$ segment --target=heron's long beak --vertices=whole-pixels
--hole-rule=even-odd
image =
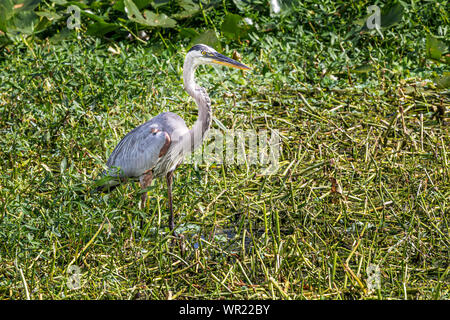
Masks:
[[[250,70],[251,68],[243,64],[225,56],[219,53],[214,53],[211,57],[212,61],[217,64],[223,65],[234,68],[245,70]]]

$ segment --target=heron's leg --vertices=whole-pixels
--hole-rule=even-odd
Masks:
[[[168,197],[169,217],[169,228],[172,233],[173,231],[175,226],[174,225],[173,208],[172,205],[172,191],[173,175],[173,171],[171,171],[167,173],[166,177],[168,189]]]
[[[146,172],[140,177],[140,185],[142,189],[144,189],[148,187],[151,184],[152,180],[152,171],[150,170]],[[147,197],[147,192],[143,192],[141,196],[141,209],[145,208]]]

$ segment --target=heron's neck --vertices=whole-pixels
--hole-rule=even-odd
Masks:
[[[198,107],[198,117],[192,128],[189,130],[190,142],[190,147],[191,151],[200,146],[205,136],[211,125],[212,117],[212,112],[210,99],[205,89],[196,84],[194,75],[197,65],[193,64],[186,60],[184,66],[183,72],[184,88],[192,98],[193,97]]]

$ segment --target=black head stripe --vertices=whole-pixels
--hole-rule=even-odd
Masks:
[[[204,46],[206,45],[200,44],[196,44],[198,45],[194,45],[188,52],[195,51],[201,51],[205,50],[208,51],[208,47]]]

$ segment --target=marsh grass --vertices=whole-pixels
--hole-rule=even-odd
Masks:
[[[119,43],[114,54],[107,50],[110,44],[84,37],[59,44],[19,44],[2,56],[0,74],[2,85],[0,96],[0,173],[0,297],[7,299],[437,299],[449,299],[449,249],[448,203],[450,195],[449,167],[448,94],[423,81],[445,67],[429,65],[434,71],[405,76],[394,61],[403,61],[405,67],[419,62],[407,52],[410,39],[401,50],[380,40],[371,42],[371,53],[376,71],[361,75],[348,73],[343,60],[329,61],[320,53],[323,45],[312,40],[318,35],[312,30],[280,41],[271,34],[261,35],[257,49],[244,45],[237,49],[254,69],[245,75],[234,70],[199,68],[199,82],[207,88],[212,98],[215,117],[229,129],[277,129],[283,138],[279,171],[272,175],[261,175],[258,167],[242,165],[181,165],[175,175],[174,200],[178,230],[185,235],[182,245],[175,243],[167,230],[166,187],[159,180],[152,185],[146,210],[139,210],[139,187],[129,184],[108,195],[91,194],[92,186],[114,146],[130,129],[163,111],[171,111],[181,115],[190,126],[196,120],[196,106],[182,89],[181,73],[184,51],[176,52],[148,45]],[[371,289],[367,281],[374,266],[379,266],[380,288]],[[334,70],[335,78],[323,74],[322,66]],[[69,266],[77,266],[82,274],[68,274]],[[394,60],[379,61],[388,49]],[[71,290],[71,280],[79,281],[79,286]],[[231,56],[233,48],[223,48]]]

